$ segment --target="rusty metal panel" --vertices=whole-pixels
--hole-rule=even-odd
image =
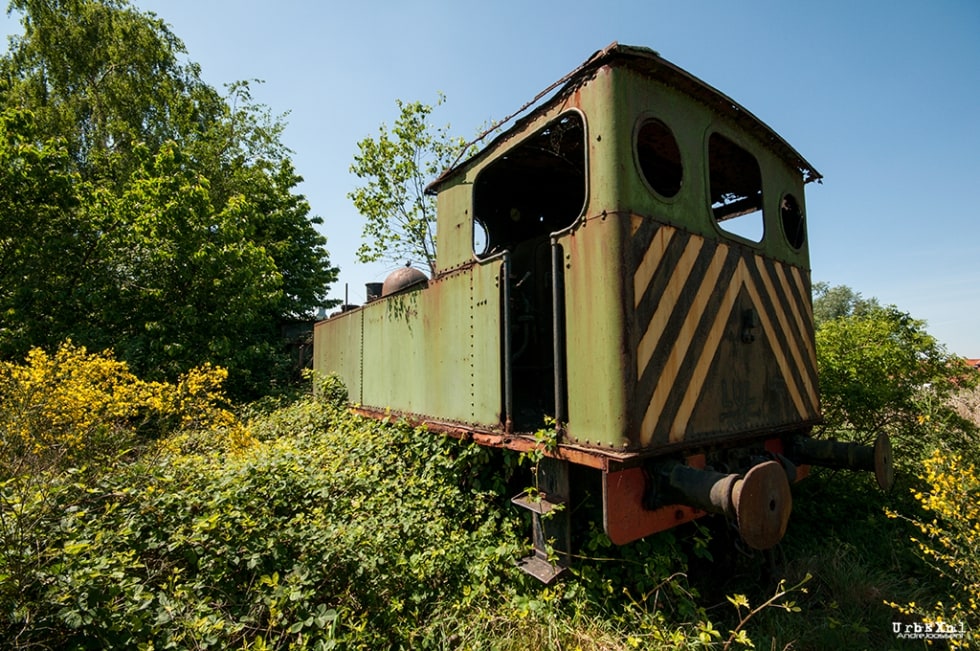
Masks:
[[[502,389],[503,383],[501,363],[502,337],[501,325],[502,309],[501,277],[503,273],[500,260],[474,266],[469,275],[471,286],[471,302],[469,308],[470,331],[469,340],[471,354],[468,368],[471,400],[470,417],[473,423],[496,424],[503,422],[502,405]]]
[[[472,262],[474,256],[473,243],[474,238],[471,208],[473,187],[471,183],[464,183],[460,178],[442,188],[437,197],[437,218],[438,246],[436,250],[438,270],[442,273],[467,265]]]
[[[809,275],[800,268],[760,256],[750,248],[707,238],[647,219],[633,219],[627,257],[633,266],[628,294],[633,308],[631,348],[634,352],[631,380],[631,429],[637,434],[633,444],[647,449],[720,440],[747,433],[776,430],[816,422],[819,414]]]
[[[568,418],[566,438],[569,442],[611,448],[622,448],[627,442],[626,385],[623,381],[624,351],[622,345],[625,328],[621,298],[622,272],[616,261],[622,258],[614,253],[619,249],[619,227],[614,217],[590,221],[560,238],[565,263],[564,274],[565,295],[567,399]]]
[[[368,406],[413,412],[424,403],[426,375],[425,370],[428,342],[423,329],[421,305],[423,295],[428,289],[416,289],[404,293],[386,297],[364,306],[363,382],[361,403]]]
[[[361,354],[363,314],[362,310],[354,310],[336,316],[328,320],[317,323],[314,328],[314,371],[324,374],[335,373],[344,381],[348,391],[349,399],[353,402],[359,402],[361,398]]]

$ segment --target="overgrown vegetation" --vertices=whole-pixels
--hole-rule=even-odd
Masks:
[[[977,474],[965,457],[933,453],[920,479],[908,475],[896,494],[882,497],[865,477],[820,471],[797,488],[796,513],[780,554],[747,556],[737,552],[731,531],[718,519],[615,548],[595,524],[577,534],[582,543],[569,579],[545,588],[514,567],[527,542],[525,524],[506,499],[525,478],[519,458],[397,424],[361,419],[345,410],[346,390],[331,378],[323,379],[316,400],[308,396],[277,408],[252,407],[235,417],[219,389],[224,373],[212,366],[194,370],[177,383],[144,382],[113,357],[66,344],[52,356],[35,349],[21,364],[5,363],[0,371],[0,434],[4,460],[0,485],[0,635],[11,648],[340,648],[525,649],[744,648],[750,645],[800,649],[889,647],[897,641],[892,622],[910,626],[949,621],[975,636],[977,575]],[[938,441],[948,426],[923,414]],[[900,518],[882,517],[885,505]]]
[[[112,357],[65,345],[54,357],[35,350],[23,364],[3,366],[0,430],[7,460],[0,483],[0,634],[11,648],[635,648],[645,646],[724,646],[746,642],[747,596],[732,603],[732,626],[714,623],[687,579],[686,547],[706,558],[707,533],[701,529],[655,537],[624,548],[613,548],[602,532],[592,528],[572,578],[547,589],[515,568],[526,539],[523,523],[505,498],[519,458],[397,424],[361,419],[346,411],[344,388],[328,377],[315,398],[308,397],[244,423],[225,408],[217,369],[202,368],[176,384],[142,382]],[[772,601],[792,608],[779,593]]]
[[[6,452],[28,457],[43,453],[52,422],[77,436],[60,436],[62,448],[75,453],[59,455],[59,464],[8,464],[2,477],[0,547],[0,636],[14,647],[134,648],[138,646],[212,648],[246,645],[252,648],[324,648],[343,641],[353,647],[415,646],[416,624],[447,608],[465,608],[464,585],[469,599],[487,598],[508,574],[497,567],[517,543],[480,474],[486,451],[400,426],[352,418],[335,402],[304,400],[245,426],[220,406],[221,396],[198,380],[208,369],[179,385],[146,385],[129,374],[124,364],[66,347],[53,361],[38,352],[20,369],[8,365],[3,386],[6,395],[22,395],[18,403],[3,401],[2,434]],[[104,410],[75,409],[73,385],[52,399],[35,390],[57,378],[86,378],[90,394],[103,399]],[[173,428],[157,429],[152,439],[142,435],[143,411],[172,417]],[[119,434],[94,455],[87,443],[110,431]]]
[[[952,355],[926,331],[925,324],[892,306],[885,307],[844,287],[817,286],[814,307],[823,410],[827,420],[823,434],[839,438],[866,441],[882,430],[892,437],[899,473],[894,494],[884,497],[863,489],[857,492],[862,505],[853,505],[839,496],[855,493],[854,481],[831,472],[824,482],[838,493],[823,497],[848,517],[847,530],[833,533],[829,540],[845,548],[861,549],[869,570],[886,572],[874,582],[874,597],[892,608],[896,633],[924,634],[956,628],[948,642],[955,647],[980,642],[980,615],[977,608],[980,571],[980,515],[976,508],[980,495],[976,466],[980,460],[980,420],[972,406],[978,404],[980,374]],[[855,522],[860,513],[868,513],[867,523]],[[894,519],[883,521],[878,517],[883,510]],[[834,516],[827,511],[823,523]]]

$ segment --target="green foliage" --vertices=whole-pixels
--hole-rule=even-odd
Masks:
[[[518,546],[493,497],[460,482],[484,450],[410,428],[351,417],[334,402],[305,400],[251,424],[250,445],[231,445],[228,439],[206,432],[171,435],[133,461],[80,474],[76,470],[44,478],[45,499],[40,503],[14,479],[4,482],[2,576],[0,633],[17,648],[34,645],[136,647],[141,645],[216,648],[247,644],[271,648],[331,648],[335,643],[357,648],[413,647],[418,622],[439,613],[446,595],[461,595],[465,584],[489,595],[514,569],[510,561]]]
[[[840,318],[855,316],[863,316],[881,307],[876,298],[865,298],[858,292],[847,286],[832,286],[824,282],[818,282],[813,284],[813,311],[814,323],[818,329],[824,323]]]
[[[197,66],[179,63],[185,47],[160,18],[131,7],[126,0],[86,0],[71,2],[60,0],[12,0],[10,10],[21,14],[25,33],[11,38],[9,52],[0,62],[0,89],[5,105],[27,108],[35,112],[44,137],[62,137],[85,178],[108,177],[125,178],[132,167],[134,149],[142,144],[154,150],[167,141],[187,137],[215,118],[222,102],[215,91],[201,81]]]
[[[924,323],[893,307],[872,307],[863,312],[826,321],[816,331],[817,355],[820,379],[822,410],[828,427],[835,435],[866,440],[872,439],[877,432],[886,431],[892,436],[900,451],[900,457],[917,459],[920,453],[925,432],[922,409],[925,402],[944,413],[951,413],[947,406],[949,395],[968,378],[961,360],[947,353],[944,347],[927,332]]]
[[[348,194],[357,210],[366,220],[358,256],[362,262],[382,260],[425,266],[433,275],[436,269],[435,198],[424,193],[426,185],[458,158],[465,145],[463,139],[450,137],[448,126],[437,128],[428,123],[434,107],[417,101],[409,103],[396,100],[400,113],[391,130],[382,123],[376,138],[368,137],[359,142],[351,172],[367,183]],[[441,95],[435,107],[444,103]]]
[[[16,109],[4,109],[0,115],[0,357],[21,357],[31,346],[46,343],[50,332],[58,342],[60,322],[78,306],[76,288],[84,281],[85,271],[82,264],[90,247],[87,225],[78,213],[80,179],[72,169],[71,159],[62,140],[40,138],[33,113]]]
[[[325,301],[328,284],[336,278],[307,202],[295,190],[300,181],[280,140],[282,123],[252,101],[248,82],[233,83],[226,98],[202,82],[196,65],[181,63],[184,47],[159,18],[132,8],[125,0],[17,0],[10,7],[23,14],[24,34],[14,38],[0,66],[0,357],[19,358],[36,345],[52,350],[67,337],[95,349],[114,348],[139,374],[169,380],[207,360],[230,370],[229,391],[238,398],[255,397],[290,382],[294,371],[281,343],[280,324],[286,320],[310,318]]]
[[[896,463],[906,471],[897,483],[908,488],[918,504],[901,495],[883,503],[882,498],[860,493],[858,501],[886,511],[894,519],[888,522],[914,543],[891,549],[891,559],[903,565],[892,569],[892,576],[917,575],[918,589],[908,585],[891,585],[889,591],[880,590],[876,596],[919,624],[940,621],[957,625],[967,622],[970,630],[977,629],[978,565],[977,485],[975,469],[978,427],[970,402],[980,377],[927,333],[924,323],[893,307],[881,307],[875,299],[866,300],[848,288],[817,285],[814,306],[823,409],[830,430],[837,436],[865,438],[877,431],[887,431],[896,442]],[[833,476],[835,509],[849,514],[849,531],[835,536],[861,545],[861,527],[856,508],[841,496],[854,494],[854,484]],[[861,585],[855,578],[856,568],[851,568],[842,584]],[[877,540],[895,535],[877,532],[866,537]],[[949,640],[953,646],[969,643],[968,638]],[[927,565],[916,564],[911,554],[917,553]],[[867,559],[880,567],[890,559]],[[829,620],[841,628],[846,619]],[[913,531],[902,530],[902,525],[915,527]],[[834,593],[847,594],[843,587]]]
[[[653,645],[719,647],[723,641],[707,631],[719,631],[684,581],[683,539],[669,533],[617,549],[599,529],[591,529],[569,580],[546,588],[514,566],[527,534],[505,497],[508,472],[517,466],[517,455],[468,444],[405,425],[362,419],[346,411],[346,390],[332,377],[316,378],[317,398],[306,398],[242,424],[232,418],[213,427],[201,420],[179,420],[207,428],[177,430],[110,463],[74,466],[69,462],[37,472],[5,477],[0,485],[0,634],[10,647],[141,648],[537,648],[627,649]],[[120,428],[127,421],[99,411],[95,415]],[[105,358],[94,357],[100,368],[113,368]]]

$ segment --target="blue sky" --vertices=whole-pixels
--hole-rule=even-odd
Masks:
[[[591,2],[516,1],[316,2],[309,0],[135,0],[135,6],[158,13],[186,43],[190,59],[201,64],[205,80],[217,87],[239,79],[264,79],[253,95],[276,113],[289,112],[284,139],[305,182],[300,188],[323,223],[332,262],[342,268],[333,296],[341,298],[348,283],[352,302],[363,300],[363,283],[382,280],[391,266],[356,264],[353,253],[360,241],[362,222],[346,196],[358,182],[348,171],[358,141],[396,118],[395,99],[433,101],[444,92],[448,102],[435,113],[436,124],[450,123],[457,134],[469,137],[487,121],[507,115],[609,42],[648,46],[738,101],[782,135],[824,175],[824,183],[807,185],[807,207],[813,280],[848,286],[928,321],[928,330],[956,354],[980,358],[980,208],[970,199],[980,188],[980,3],[975,0],[778,2],[774,0]],[[19,25],[6,16],[0,24],[6,33],[21,31]]]

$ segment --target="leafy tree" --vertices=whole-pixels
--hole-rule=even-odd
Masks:
[[[822,323],[838,318],[854,315],[865,314],[872,310],[880,307],[876,298],[864,298],[860,293],[845,285],[831,286],[825,282],[818,282],[813,285],[813,304],[814,322],[818,328]]]
[[[48,335],[58,337],[61,310],[72,310],[73,287],[83,276],[77,262],[84,260],[87,252],[86,225],[79,220],[79,177],[73,172],[69,155],[63,143],[55,140],[38,141],[33,117],[28,111],[4,110],[0,115],[0,355],[7,357],[22,355],[34,342],[46,344]]]
[[[0,337],[0,355],[19,358],[33,345],[51,349],[67,337],[91,348],[114,347],[133,370],[167,380],[207,360],[230,368],[229,392],[239,398],[260,394],[288,376],[290,363],[280,342],[279,325],[285,319],[308,318],[324,303],[328,286],[336,277],[307,202],[295,189],[301,181],[280,138],[284,123],[252,101],[249,82],[236,82],[225,97],[201,81],[197,65],[182,62],[185,47],[158,17],[132,8],[125,0],[12,0],[11,9],[23,13],[24,35],[12,38],[9,51],[0,59],[0,181]]]
[[[916,459],[923,453],[923,438],[935,433],[928,419],[941,418],[947,425],[945,431],[952,442],[952,433],[969,431],[968,424],[954,414],[947,402],[951,394],[974,379],[975,373],[967,373],[962,360],[948,353],[943,345],[927,332],[925,323],[893,306],[881,307],[875,299],[864,299],[846,286],[822,295],[834,298],[838,309],[846,308],[851,311],[818,323],[816,338],[822,407],[828,429],[860,439],[871,439],[880,431],[888,431],[911,458]]]
[[[356,208],[366,219],[357,258],[363,262],[383,260],[426,267],[433,275],[436,271],[435,198],[425,194],[425,187],[453,162],[466,147],[462,139],[449,136],[449,127],[434,128],[428,121],[435,107],[417,101],[409,103],[396,100],[400,113],[391,130],[382,123],[376,138],[368,137],[358,142],[358,152],[349,170],[367,183],[348,194]],[[441,96],[435,106],[440,106],[445,99]]]
[[[140,371],[171,377],[182,372],[187,359],[206,360],[218,359],[238,370],[251,368],[247,358],[264,349],[272,338],[257,330],[275,325],[275,310],[282,303],[282,280],[273,258],[251,237],[257,209],[246,197],[238,196],[218,211],[211,203],[207,180],[185,165],[177,146],[165,146],[134,175],[111,207],[113,222],[127,226],[116,231],[111,268],[114,273],[112,311],[102,315],[108,329],[117,339],[113,343],[125,358],[139,360]]]

